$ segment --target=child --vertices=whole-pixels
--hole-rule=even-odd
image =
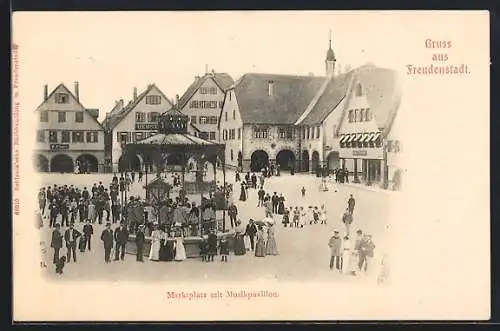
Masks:
[[[214,229],[211,229],[209,234],[208,235],[208,240],[207,238],[208,246],[208,251],[207,253],[208,257],[207,262],[213,262],[214,260],[214,256],[217,255],[217,236]]]
[[[63,273],[64,266],[66,261],[66,257],[65,256],[61,256],[56,263],[56,273],[62,275]]]
[[[86,244],[87,242],[86,235],[84,234],[80,236],[79,241],[79,248],[80,252],[85,252]]]
[[[302,197],[305,197],[306,190],[303,186],[301,190]]]
[[[44,241],[40,241],[41,256],[40,267],[43,268],[47,268],[46,261],[45,263],[46,255],[47,251],[45,242]]]
[[[222,236],[220,240],[219,247],[220,248],[221,262],[228,262],[229,248],[227,238],[224,236]]]
[[[307,221],[309,221],[309,223],[311,226],[314,220],[314,212],[312,206],[309,206],[306,213]]]
[[[289,223],[289,213],[290,213],[288,209],[285,209],[282,220],[282,222],[284,225],[284,227],[287,227]]]
[[[327,222],[327,214],[324,204],[321,206],[320,215],[321,224],[325,224],[326,226]]]
[[[305,211],[303,206],[301,206],[300,209],[300,228],[303,228],[306,223],[306,211]]]
[[[206,236],[203,236],[201,241],[200,242],[199,246],[200,250],[201,261],[204,262],[208,261],[207,260],[208,243],[206,239],[207,239]]]
[[[296,228],[300,227],[299,226],[300,212],[298,208],[298,206],[296,206],[293,213],[293,226]]]
[[[313,212],[313,216],[314,224],[317,224],[319,220],[319,211],[317,206],[315,206]]]

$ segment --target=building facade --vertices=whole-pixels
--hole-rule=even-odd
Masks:
[[[406,169],[404,159],[404,147],[402,143],[401,110],[396,115],[390,131],[387,136],[386,143],[387,156],[388,178],[388,188],[394,190],[401,190],[404,186],[404,176]]]
[[[145,163],[152,163],[152,160],[143,160],[138,156],[131,159],[127,159],[122,156],[122,148],[124,144],[136,142],[154,135],[158,132],[158,121],[159,115],[171,109],[174,105],[155,84],[150,84],[142,93],[138,94],[135,87],[132,100],[125,106],[123,100],[116,101],[115,105],[111,111],[106,115],[103,125],[106,130],[106,158],[108,171],[121,172],[129,169],[136,170],[142,169]]]
[[[80,172],[95,172],[102,171],[104,164],[104,129],[98,120],[99,109],[86,109],[80,102],[79,83],[74,82],[74,93],[61,83],[48,95],[48,85],[44,85],[44,94],[43,101],[37,108],[35,112],[38,119],[38,126],[34,154],[36,170],[44,172],[74,172],[76,167]]]
[[[189,116],[190,124],[188,127],[189,133],[204,139],[212,141],[219,141],[218,126],[218,121],[222,107],[225,93],[228,87],[234,83],[233,79],[227,73],[217,73],[213,71],[208,73],[201,77],[196,76],[193,82],[179,99],[177,105],[180,110],[186,115]]]

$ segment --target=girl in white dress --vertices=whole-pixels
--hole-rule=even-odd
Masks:
[[[321,223],[321,224],[325,224],[326,226],[327,222],[327,212],[324,205],[322,205],[320,210],[320,214],[319,216]]]
[[[161,246],[161,241],[164,237],[162,232],[159,228],[158,224],[154,224],[154,229],[151,234],[151,246],[150,250],[149,259],[153,261],[159,261],[159,253]]]
[[[177,237],[176,236],[175,247],[175,261],[182,261],[186,259],[186,255],[185,248],[183,243],[183,239],[182,235]]]
[[[300,209],[300,215],[299,224],[300,228],[303,228],[306,224],[306,211],[305,211],[303,206],[301,206]]]

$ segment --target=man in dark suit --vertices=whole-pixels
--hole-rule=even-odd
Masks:
[[[90,223],[90,221],[91,220],[87,219],[85,224],[83,227],[83,232],[85,236],[87,249],[90,251],[91,251],[91,237],[93,234],[93,227]]]
[[[348,209],[351,215],[352,215],[354,210],[355,204],[355,200],[352,194],[350,194],[350,196],[348,200]]]
[[[82,235],[79,231],[74,228],[74,221],[70,222],[70,226],[65,232],[64,236],[66,244],[67,250],[67,263],[69,263],[71,258],[72,253],[73,257],[74,262],[78,262],[76,260],[76,245],[77,239]]]
[[[59,254],[61,247],[62,249],[63,241],[63,237],[61,233],[60,232],[60,226],[59,224],[55,224],[55,229],[52,233],[51,246],[54,250],[53,264],[57,263],[59,259]]]
[[[236,206],[237,205],[231,204],[228,209],[228,214],[230,218],[231,226],[233,228],[235,226],[237,214],[238,214],[238,210]]]
[[[111,252],[113,245],[113,232],[111,229],[111,225],[110,223],[106,223],[106,227],[101,234],[101,241],[103,241],[105,254],[105,262],[107,263],[111,262],[110,258]]]
[[[128,240],[129,234],[124,222],[122,220],[119,227],[115,230],[114,234],[114,238],[116,243],[115,246],[115,259],[113,260],[117,261],[120,254],[120,258],[123,262],[125,254],[125,247]]]
[[[246,227],[245,235],[247,235],[250,239],[251,249],[253,252],[254,248],[254,239],[257,232],[257,228],[252,218],[251,220],[250,218],[249,222]]]
[[[136,233],[136,240],[135,238],[137,248],[136,259],[139,262],[144,262],[143,257],[145,239],[145,235],[144,232],[145,228],[144,224],[140,224]]]
[[[277,212],[279,201],[279,197],[278,197],[276,192],[275,191],[271,199],[272,205],[272,212],[273,214],[277,214]]]

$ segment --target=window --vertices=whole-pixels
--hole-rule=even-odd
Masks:
[[[302,138],[304,141],[306,136],[306,132],[305,128],[302,128]]]
[[[258,139],[264,139],[268,138],[268,129],[266,128],[254,128],[254,137]]]
[[[190,107],[193,108],[216,109],[217,109],[219,105],[218,101],[198,101],[194,100],[190,102]]]
[[[353,121],[353,110],[349,110],[348,117],[349,124],[350,123],[354,122]]]
[[[83,123],[84,121],[84,116],[82,111],[79,111],[75,113],[75,122],[79,123]]]
[[[361,84],[357,84],[356,86],[355,95],[358,96],[362,96],[363,92]]]
[[[314,139],[315,137],[314,138],[315,134],[315,128],[313,127],[312,126],[311,131],[310,139]]]
[[[194,100],[190,102],[190,108],[198,108],[198,101]]]
[[[64,93],[56,93],[55,96],[55,102],[59,104],[65,104],[69,103],[69,98],[68,94]]]
[[[49,142],[52,143],[57,143],[58,141],[58,136],[57,131],[49,131]]]
[[[209,92],[207,87],[200,87],[200,94],[208,94],[208,92]]]
[[[126,143],[128,139],[128,135],[127,132],[117,132],[117,141],[121,143]]]
[[[225,120],[227,123],[228,119],[228,115],[226,111],[225,113]]]
[[[354,122],[358,122],[359,116],[359,111],[360,110],[356,109],[354,111]]]
[[[234,158],[233,152],[232,148],[230,151],[230,156],[232,162]]]
[[[161,96],[157,95],[150,95],[146,96],[146,104],[150,104],[155,105],[161,104]]]
[[[66,112],[58,112],[58,121],[59,123],[63,123],[66,122]]]
[[[226,140],[226,130],[224,129],[222,133],[222,139],[225,140]]]
[[[209,135],[210,139],[211,140],[215,140],[216,132],[210,132],[210,137]]]
[[[62,131],[61,134],[61,142],[64,143],[69,143],[70,141],[70,131]]]
[[[293,128],[286,127],[284,128],[279,128],[278,130],[278,134],[280,139],[293,139]]]
[[[154,123],[158,122],[158,116],[159,116],[158,112],[150,112],[152,113],[148,113],[149,121],[149,122],[153,122]]]
[[[37,133],[37,142],[45,142],[45,131],[43,130],[38,130]]]
[[[195,131],[194,134],[195,137],[198,137],[198,132]]]
[[[217,94],[217,88],[215,87],[211,87],[210,90],[210,94],[215,95]]]
[[[73,131],[72,134],[72,139],[73,143],[83,143],[84,141],[84,136],[83,131]]]
[[[318,126],[316,130],[316,139],[319,139],[320,137],[320,132],[321,128]]]
[[[233,93],[229,92],[229,99],[231,102],[232,98],[232,94]]]
[[[208,132],[200,132],[199,134],[199,138],[206,140],[208,140]]]
[[[145,113],[141,112],[136,112],[136,122],[141,123],[141,122],[145,122]]]
[[[89,143],[97,143],[98,141],[98,132],[94,131],[91,131],[86,133],[86,141]]]
[[[136,141],[140,141],[140,140],[144,139],[143,133],[141,132],[136,132],[135,135],[135,139]]]
[[[310,129],[308,126],[307,130],[307,134],[306,135],[307,139],[310,139]]]
[[[191,116],[191,122],[192,124],[196,124],[197,122],[197,117],[195,116]]]
[[[241,139],[241,128],[238,128],[238,139]]]
[[[46,111],[41,111],[40,114],[40,122],[48,122],[48,112]]]
[[[363,122],[365,119],[365,109],[360,109],[360,122]]]
[[[366,121],[370,121],[372,120],[372,116],[371,112],[369,108],[368,107],[365,111],[365,119]]]
[[[217,116],[210,116],[209,119],[209,124],[216,124],[218,123],[218,119]]]
[[[208,120],[209,121],[207,116],[200,116],[199,119],[199,124],[208,124]]]
[[[233,115],[232,116],[234,121],[235,119],[235,110],[233,110]]]

